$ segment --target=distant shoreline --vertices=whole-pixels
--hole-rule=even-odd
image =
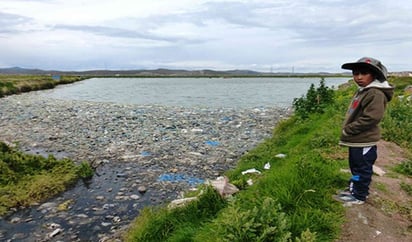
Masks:
[[[172,77],[226,77],[299,77],[341,77],[350,76],[349,72],[336,73],[320,72],[261,72],[246,70],[229,70],[225,71],[205,70],[183,70],[165,69],[143,70],[97,70],[75,71],[44,70],[38,69],[29,69],[17,67],[13,67],[11,68],[0,68],[0,74],[7,75],[52,75],[71,76],[94,77]]]

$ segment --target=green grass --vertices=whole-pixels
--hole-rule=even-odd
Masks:
[[[201,186],[203,192],[196,201],[186,206],[173,209],[165,207],[149,207],[144,209],[134,222],[125,237],[125,241],[332,241],[339,236],[340,230],[344,215],[342,206],[331,199],[331,195],[346,185],[348,175],[339,172],[340,168],[347,168],[346,149],[337,146],[342,121],[351,96],[357,87],[346,83],[333,96],[333,100],[312,112],[311,105],[317,102],[318,98],[311,100],[309,105],[302,105],[301,116],[295,115],[277,125],[271,138],[266,140],[240,159],[236,168],[226,172],[231,182],[241,190],[228,201],[221,198],[212,188]],[[26,206],[54,195],[64,190],[82,176],[91,175],[91,168],[85,163],[77,166],[68,160],[57,160],[53,157],[44,158],[24,155],[0,143],[0,214],[4,214],[11,207]],[[412,118],[411,105],[403,91],[405,87],[412,84],[412,78],[391,78],[391,82],[396,85],[396,94],[394,100],[389,105],[387,113],[382,123],[384,138],[392,141],[411,151],[411,123]],[[0,76],[0,96],[27,91],[41,89],[55,84],[50,77],[26,76],[13,80],[14,76]],[[398,172],[411,175],[410,161],[396,168]],[[252,174],[242,175],[241,171],[256,167],[264,172],[260,175]],[[269,161],[272,169],[263,171],[263,167]],[[403,190],[410,191],[410,185],[404,183]],[[287,154],[285,158],[276,158],[279,153]],[[248,179],[253,179],[254,185],[247,185]],[[312,89],[311,96],[321,89]],[[405,98],[399,99],[400,94]]]
[[[58,194],[72,185],[80,178],[90,178],[94,173],[88,163],[84,162],[79,165],[75,165],[71,160],[67,159],[57,160],[53,156],[45,157],[34,155],[27,155],[0,142],[0,215],[6,214],[10,208],[26,207],[34,203],[39,202]]]
[[[400,185],[403,190],[410,196],[412,196],[412,184],[404,183],[406,182],[401,182]]]
[[[402,78],[392,79],[396,87],[395,91],[396,97],[388,107],[386,115],[382,123],[383,132],[383,136],[386,140],[394,142],[404,147],[406,147],[410,150],[412,150],[412,99],[409,93],[409,99],[407,93],[405,93],[405,87],[412,84],[412,77],[408,77],[406,78]]]
[[[45,158],[40,156],[26,155],[16,150],[9,147],[0,141],[0,215],[6,214],[10,208],[24,207],[51,197],[65,190],[80,178],[90,177],[93,172],[88,163],[84,162],[79,165],[76,165],[68,159],[58,160],[51,156]],[[62,84],[70,83],[84,79],[84,77],[74,76],[62,76],[59,80],[55,80],[49,75],[0,75],[0,98],[8,95],[37,90],[53,88],[57,85]]]
[[[204,193],[199,198],[199,199],[182,208],[169,209],[165,207],[159,207],[145,208],[137,220],[132,227],[133,232],[127,235],[127,240],[132,241],[188,241],[184,238],[189,238],[193,236],[203,222],[211,219],[215,217],[217,212],[226,206],[226,201],[219,196],[214,190],[209,187],[204,187]]]
[[[76,82],[84,79],[84,77],[76,76],[61,76],[60,80],[55,80],[49,75],[0,75],[0,98],[4,96],[37,90],[40,90],[53,88],[57,85],[62,84],[66,84]]]
[[[202,205],[202,200],[197,201],[195,205],[181,208],[176,212],[164,208],[155,210],[148,208],[138,217],[124,240],[129,241],[332,241],[338,237],[344,216],[343,207],[332,200],[331,196],[338,190],[346,186],[348,175],[340,172],[340,168],[347,168],[346,149],[337,145],[345,112],[352,95],[356,88],[353,84],[344,84],[333,96],[333,101],[314,112],[310,109],[306,112],[303,105],[299,115],[295,115],[277,125],[271,138],[266,140],[241,158],[236,168],[226,172],[231,182],[241,189],[229,202],[211,210],[217,213],[200,216],[192,207]],[[410,135],[404,135],[405,130],[412,133],[408,124],[399,126],[403,122],[409,122],[412,114],[409,103],[401,103],[397,96],[401,95],[405,86],[412,84],[411,78],[391,78],[391,82],[396,84],[396,94],[393,102],[389,106],[387,115],[382,125],[386,140],[394,137],[393,141],[410,151]],[[256,167],[264,172],[260,175],[252,174],[242,175],[241,171]],[[209,203],[211,198],[220,201],[214,192],[210,191],[203,196],[210,196]],[[272,169],[263,171],[263,167],[269,161]],[[253,179],[254,184],[250,186],[246,184],[248,179]],[[277,158],[276,154],[286,154],[286,158]],[[409,164],[401,168],[409,172]],[[156,234],[156,238],[144,236]],[[406,191],[411,187],[404,185]],[[201,207],[208,209],[206,203]],[[397,115],[400,109],[403,115]],[[163,229],[155,225],[162,224]],[[319,90],[312,88],[312,92]],[[301,100],[299,104],[306,102]]]

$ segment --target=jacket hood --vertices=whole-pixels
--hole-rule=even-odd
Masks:
[[[394,94],[394,87],[391,85],[386,81],[381,82],[381,81],[376,80],[372,82],[371,82],[368,86],[361,88],[361,90],[371,88],[375,88],[379,89],[384,93],[387,98],[388,101],[392,101],[391,100]]]

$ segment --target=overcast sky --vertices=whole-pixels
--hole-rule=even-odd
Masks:
[[[341,72],[340,67],[342,63],[356,60],[364,56],[371,56],[379,59],[392,71],[412,70],[412,1],[376,0],[226,0],[8,0],[0,0],[0,67],[18,67],[63,70],[118,69],[155,69],[160,68],[183,69],[208,69],[221,70],[244,69],[268,72],[294,71],[299,72]]]

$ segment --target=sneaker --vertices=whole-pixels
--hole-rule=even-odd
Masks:
[[[343,190],[339,190],[338,193],[339,196],[345,196],[352,195],[352,194],[349,188],[347,188]]]
[[[360,205],[365,203],[365,201],[360,200],[356,198],[352,195],[340,195],[342,194],[333,196],[334,199],[340,202],[343,202],[345,206],[346,205]]]

